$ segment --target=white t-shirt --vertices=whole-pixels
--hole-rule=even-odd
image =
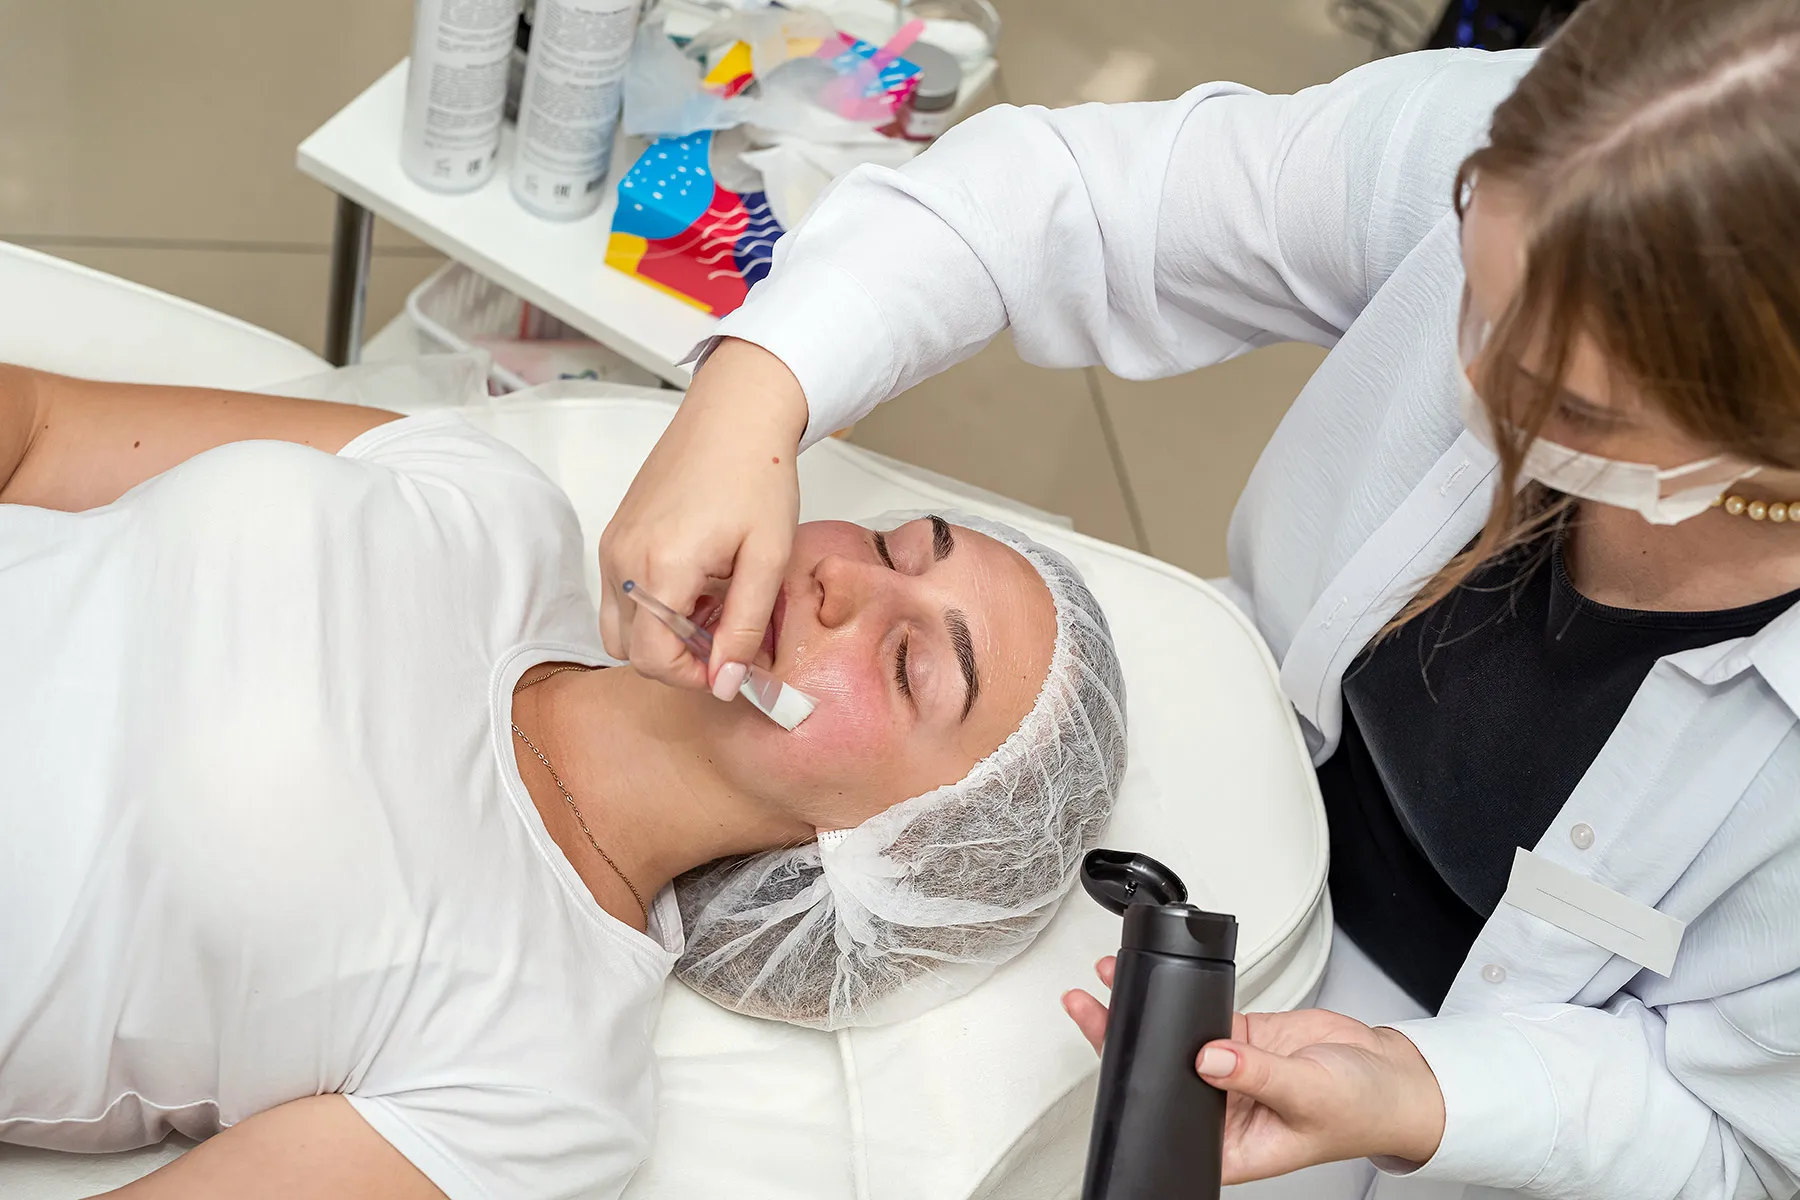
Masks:
[[[529,666],[552,659],[602,663],[574,511],[560,490],[520,455],[448,412],[381,425],[333,456],[277,441],[234,443],[197,456],[100,509],[73,514],[0,504],[0,1141],[96,1152],[153,1143],[171,1130],[202,1138],[289,1099],[337,1092],[453,1199],[617,1195],[648,1151],[653,1118],[650,1035],[682,934],[671,893],[659,897],[649,938],[601,911],[545,829],[517,773],[509,726],[512,687]]]

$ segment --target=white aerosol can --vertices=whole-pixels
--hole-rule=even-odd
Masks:
[[[424,187],[443,192],[465,192],[479,187],[492,176],[498,152],[510,52],[514,41],[521,0],[415,0],[413,38],[402,139],[402,165],[409,177]]]
[[[578,219],[591,213],[600,205],[621,110],[622,84],[635,34],[639,0],[537,0],[511,173],[511,191],[522,206],[535,214],[554,219]]]

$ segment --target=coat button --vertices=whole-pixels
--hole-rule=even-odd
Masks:
[[[1507,974],[1504,968],[1497,964],[1489,963],[1482,968],[1481,976],[1485,982],[1496,985],[1504,982]]]
[[[1584,850],[1591,848],[1595,840],[1595,833],[1592,827],[1585,823],[1577,823],[1570,829],[1570,840],[1577,849]]]

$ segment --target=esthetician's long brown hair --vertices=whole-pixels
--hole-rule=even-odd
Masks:
[[[1475,369],[1477,391],[1512,420],[1512,432],[1495,426],[1501,470],[1495,505],[1480,538],[1432,579],[1394,623],[1402,623],[1453,591],[1477,565],[1538,535],[1562,510],[1540,486],[1517,487],[1525,450],[1548,419],[1578,331],[1593,337],[1616,374],[1694,438],[1731,456],[1766,466],[1800,470],[1800,0],[1590,0],[1556,35],[1493,118],[1489,143],[1461,164],[1454,197],[1460,214],[1476,182],[1500,181],[1528,199],[1523,284],[1494,327]],[[1515,367],[1532,361],[1530,377]]]

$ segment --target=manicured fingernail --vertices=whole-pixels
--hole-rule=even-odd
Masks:
[[[730,661],[720,668],[712,686],[713,696],[722,701],[727,701],[733,698],[738,692],[747,675],[747,665]]]
[[[1228,1049],[1214,1046],[1204,1049],[1197,1064],[1200,1075],[1218,1078],[1229,1076],[1235,1069],[1239,1060],[1236,1053]]]

